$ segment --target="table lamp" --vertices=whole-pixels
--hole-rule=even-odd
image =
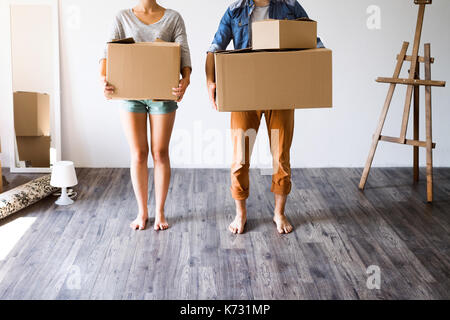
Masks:
[[[67,188],[72,187],[78,184],[75,170],[74,163],[70,161],[59,161],[61,162],[56,162],[53,166],[51,177],[50,185],[54,187],[61,188],[61,195],[55,203],[61,206],[69,205],[75,202],[71,199],[70,199],[67,193]]]

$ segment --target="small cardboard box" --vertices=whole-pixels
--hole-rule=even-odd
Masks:
[[[49,136],[33,137],[29,137],[17,136],[17,144],[19,156],[20,161],[30,162],[32,167],[39,168],[46,168],[50,167],[50,151],[51,139]]]
[[[15,132],[17,136],[46,136],[50,135],[50,96],[47,94],[32,92],[14,92],[14,120]]]
[[[216,70],[217,100],[218,111],[278,110],[308,108],[332,108],[332,51],[328,49],[312,49],[310,50],[280,51],[275,52],[243,50],[217,52],[215,56]]]
[[[274,20],[272,19],[260,21],[252,23],[252,47],[254,50],[275,49],[312,49],[317,48],[317,22],[309,19],[302,18],[295,20]]]
[[[130,39],[125,39],[112,42],[108,44],[107,70],[107,81],[115,87],[115,92],[109,97],[113,99],[132,100],[143,100],[147,99],[158,100],[176,100],[176,98],[172,93],[172,88],[178,87],[180,77],[181,49],[179,44],[159,41],[153,42],[130,43]]]

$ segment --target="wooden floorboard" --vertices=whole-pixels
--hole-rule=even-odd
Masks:
[[[55,197],[50,197],[0,222],[0,226],[12,222],[20,223],[20,218],[33,217],[35,221],[0,264],[0,299],[289,299],[450,299],[450,169],[435,169],[435,202],[431,205],[426,203],[425,171],[421,170],[422,180],[417,184],[412,183],[412,170],[401,168],[373,168],[364,193],[357,189],[362,169],[349,168],[337,169],[293,169],[293,187],[285,211],[296,229],[289,235],[278,235],[272,220],[274,205],[270,188],[271,178],[256,170],[251,171],[251,195],[249,199],[247,233],[233,236],[226,229],[234,214],[234,204],[229,191],[229,171],[212,169],[174,169],[166,209],[167,217],[172,226],[167,232],[156,232],[150,229],[140,232],[131,231],[128,225],[137,212],[128,169],[78,169],[79,184],[76,188],[79,197],[73,206],[59,208],[53,204]],[[381,271],[381,290],[372,290],[367,287],[368,266],[378,266]],[[31,180],[39,175],[16,175],[6,172],[11,188]],[[153,190],[151,186],[149,206],[154,207]],[[154,175],[150,169],[150,181]]]

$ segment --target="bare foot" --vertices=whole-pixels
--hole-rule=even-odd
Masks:
[[[234,234],[240,234],[244,233],[244,229],[246,224],[246,215],[236,215],[235,219],[233,221],[229,226],[229,230]]]
[[[234,234],[243,234],[247,219],[246,218],[247,214],[246,207],[246,200],[235,200],[236,210],[236,216],[232,223],[229,226],[229,231]]]
[[[137,218],[132,222],[131,221],[130,227],[134,230],[145,230],[148,218],[148,214],[139,214]]]
[[[156,231],[162,230],[167,230],[169,227],[169,225],[165,219],[164,212],[161,213],[157,214],[156,214],[155,218],[154,229]]]
[[[287,234],[292,232],[293,231],[293,227],[290,223],[287,218],[284,214],[282,215],[276,214],[274,217],[273,221],[274,221],[277,227],[277,231],[281,234]]]

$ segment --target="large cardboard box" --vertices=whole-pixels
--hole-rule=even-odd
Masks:
[[[291,20],[274,20],[272,19],[260,21],[252,23],[252,48],[255,50],[270,49],[312,49],[317,48],[317,22],[309,19],[303,19]]]
[[[215,54],[216,69],[217,103],[219,111],[281,110],[299,108],[332,108],[332,51],[328,49],[312,49],[310,50],[280,51],[271,52],[267,51],[257,51],[243,50],[219,52]]]
[[[49,136],[35,137],[29,137],[17,136],[17,144],[19,156],[19,161],[24,161],[31,164],[32,167],[39,168],[46,168],[50,167],[50,149],[51,139]]]
[[[159,100],[176,100],[176,98],[172,93],[172,89],[179,86],[181,52],[180,45],[176,43],[161,42],[123,43],[119,40],[108,44],[107,69],[107,81],[115,87],[115,92],[109,97],[113,99],[134,100],[142,100],[146,99]]]
[[[17,136],[46,136],[50,135],[50,96],[47,94],[32,92],[14,92],[13,99],[14,97],[14,120],[15,132]]]

